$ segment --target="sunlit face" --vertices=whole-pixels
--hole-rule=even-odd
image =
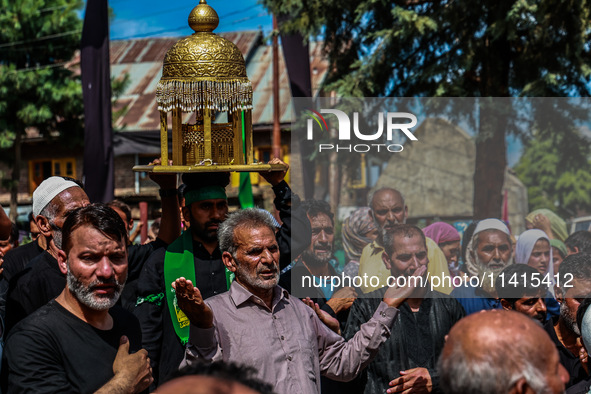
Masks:
[[[228,212],[228,204],[226,199],[211,199],[193,202],[190,206],[183,207],[183,216],[190,219],[190,228],[193,236],[203,242],[215,242],[217,239],[217,233],[219,226],[225,219]]]
[[[230,269],[235,271],[237,281],[254,294],[259,294],[262,292],[273,289],[277,285],[279,277],[279,250],[274,231],[268,227],[253,228],[239,227],[234,230],[234,241],[237,247],[234,259],[234,265]]]
[[[418,268],[423,265],[427,265],[429,261],[425,242],[421,236],[416,234],[411,237],[400,235],[395,236],[394,241],[394,252],[389,256],[384,252],[382,256],[384,263],[394,277],[401,276],[410,276]]]
[[[111,239],[93,227],[85,225],[77,228],[71,233],[71,247],[66,257],[65,251],[59,251],[58,258],[60,268],[67,276],[67,283],[69,289],[82,305],[94,310],[105,310],[111,308],[117,301],[123,289],[127,276],[128,265],[127,260],[127,250],[124,238],[118,241]]]
[[[307,250],[304,252],[303,257],[306,264],[310,263],[316,265],[327,264],[332,257],[334,238],[334,226],[329,216],[323,213],[320,213],[314,217],[309,217],[312,231],[311,243]]]
[[[499,272],[507,266],[510,262],[512,252],[512,248],[509,237],[501,231],[492,229],[494,230],[485,230],[477,234],[478,240],[476,251],[476,262],[482,272],[486,271]]]
[[[373,218],[381,232],[385,232],[391,230],[395,224],[404,223],[406,222],[407,210],[401,195],[393,190],[385,189],[375,193],[371,206]]]
[[[547,274],[550,260],[550,246],[549,242],[545,239],[539,239],[535,244],[527,264],[531,267],[536,269],[543,275]]]
[[[547,310],[545,302],[543,296],[544,291],[541,291],[541,293],[534,297],[523,297],[515,302],[513,309],[518,312],[522,313],[528,316],[533,319],[537,320],[542,324],[546,321]]]

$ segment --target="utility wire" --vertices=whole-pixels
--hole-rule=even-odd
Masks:
[[[22,45],[34,43],[70,35],[82,33],[82,29],[77,29],[66,32],[58,33],[50,35],[27,40],[14,41],[0,44],[0,48],[12,47]],[[186,25],[181,27],[170,29],[164,29],[152,32],[143,33],[133,36],[117,38],[117,40],[122,40],[136,38],[144,38],[153,34],[159,34],[167,32],[173,32],[181,30],[187,27]],[[268,15],[266,12],[262,12],[253,16],[240,19],[229,22],[224,22],[219,26],[222,26],[229,24],[238,24],[249,20]],[[139,20],[166,13],[178,10],[178,8],[166,11],[147,15],[134,19],[135,20]],[[221,19],[252,9],[252,7],[248,7],[240,10],[233,11],[220,17]],[[53,8],[64,8],[62,7],[50,7]],[[112,25],[118,21],[114,21]],[[124,22],[122,19],[120,23]]]

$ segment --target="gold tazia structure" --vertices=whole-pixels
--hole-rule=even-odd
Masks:
[[[284,165],[256,164],[253,152],[252,117],[252,85],[246,74],[246,66],[242,53],[233,43],[213,32],[219,23],[218,14],[205,0],[201,0],[188,17],[189,26],[195,31],[192,35],[182,39],[169,49],[164,58],[162,76],[156,88],[156,99],[160,113],[161,151],[162,165],[150,166],[134,166],[134,171],[175,172],[256,171],[285,170]],[[169,164],[168,129],[168,112],[172,112],[172,165]],[[216,118],[222,118],[226,113],[226,123],[213,123]],[[189,112],[194,123],[182,123]]]

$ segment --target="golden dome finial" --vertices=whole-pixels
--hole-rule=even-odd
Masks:
[[[207,4],[206,0],[200,0],[199,4],[192,10],[189,16],[188,21],[190,27],[196,32],[212,32],[218,27],[219,23],[219,18],[216,12],[212,7]]]

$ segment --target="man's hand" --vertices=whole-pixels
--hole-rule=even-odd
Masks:
[[[150,172],[149,175],[150,179],[159,185],[162,190],[177,189],[177,173],[160,173]],[[161,157],[152,161],[149,165],[161,165]],[[169,165],[172,165],[172,160],[169,160]]]
[[[315,311],[318,317],[321,321],[323,323],[330,329],[339,335],[341,335],[340,325],[337,319],[333,317],[327,312],[321,309],[318,304],[314,302],[308,297],[302,300],[302,301],[311,308]]]
[[[580,360],[582,365],[585,370],[585,371],[589,372],[588,358],[588,354],[585,348],[585,347],[582,346],[579,351],[579,360]]]
[[[410,297],[415,290],[417,282],[421,283],[418,279],[416,280],[406,280],[407,287],[389,287],[384,295],[383,301],[390,306],[398,308],[404,301]],[[427,265],[420,265],[412,274],[412,276],[416,277],[424,275],[427,269]]]
[[[181,277],[171,284],[174,289],[175,288],[178,305],[188,318],[191,324],[204,329],[213,327],[213,312],[204,301],[198,288],[194,287],[191,281]]]
[[[350,308],[357,297],[357,294],[354,288],[350,287],[343,287],[334,293],[330,299],[327,303],[337,315],[341,311],[350,309]]]
[[[430,393],[432,390],[432,380],[427,368],[414,368],[404,371],[400,371],[400,377],[391,381],[389,384],[391,388],[387,390],[387,393]]]
[[[115,359],[113,365],[114,378],[119,384],[119,388],[124,390],[124,392],[137,393],[147,389],[153,381],[152,371],[146,349],[142,349],[135,353],[129,354],[129,341],[126,336],[122,336],[120,340],[120,345]]]
[[[288,167],[285,171],[272,171],[260,172],[260,175],[268,182],[273,186],[275,186],[281,182],[285,177],[287,170],[289,167],[288,165],[278,158],[272,158],[267,164],[282,164]]]

